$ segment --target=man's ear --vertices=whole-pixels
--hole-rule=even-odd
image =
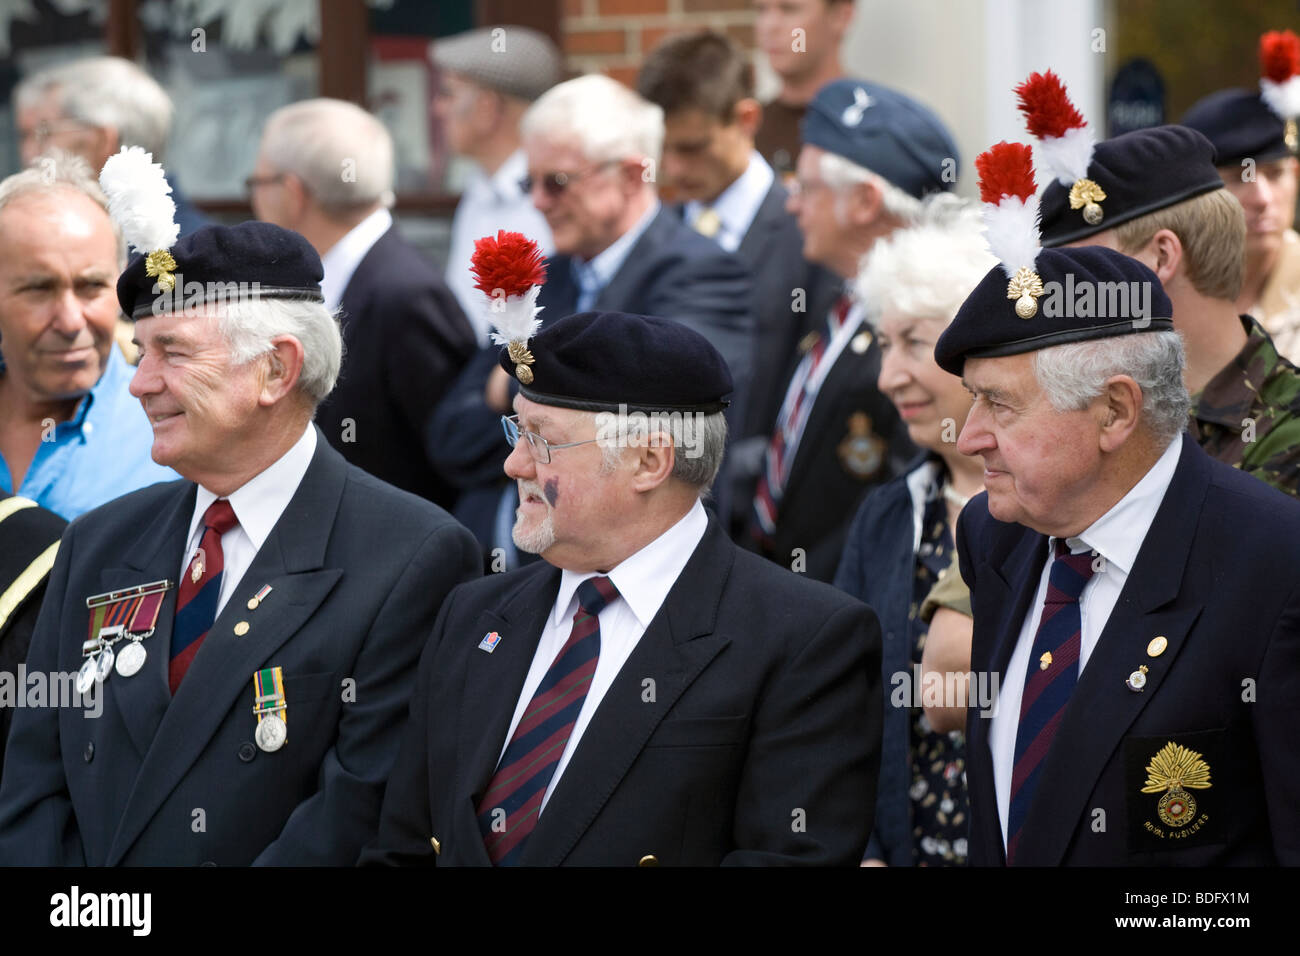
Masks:
[[[92,128],[93,144],[91,148],[94,154],[100,158],[99,168],[102,169],[103,164],[109,158],[119,152],[121,145],[121,140],[119,132],[115,127],[107,126],[101,126]]]
[[[633,490],[639,492],[648,492],[661,485],[670,478],[675,462],[676,449],[673,444],[672,436],[666,431],[655,430],[637,438],[629,452],[634,458],[632,481]]]
[[[280,401],[295,388],[301,375],[305,356],[302,344],[295,336],[281,335],[272,339],[272,350],[264,355],[265,362],[259,404],[268,407]]]
[[[1143,402],[1142,390],[1135,380],[1126,375],[1116,375],[1108,379],[1100,396],[1104,404],[1101,411],[1099,443],[1102,452],[1112,452],[1117,450],[1127,441],[1138,426]]]
[[[301,222],[312,199],[311,193],[301,178],[292,173],[285,173],[282,185],[285,197],[284,209],[287,221],[296,225]]]
[[[747,138],[754,139],[761,125],[763,116],[763,108],[757,99],[747,96],[736,103],[733,113],[733,120]]]
[[[868,227],[879,219],[883,211],[883,193],[878,184],[874,182],[862,182],[853,184],[845,194],[846,218],[849,224],[856,227]]]
[[[1170,229],[1162,229],[1157,231],[1148,244],[1154,258],[1153,270],[1163,285],[1167,287],[1170,281],[1178,271],[1183,257],[1183,249],[1180,238]]]

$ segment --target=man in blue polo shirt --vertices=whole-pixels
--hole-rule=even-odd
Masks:
[[[123,262],[121,242],[107,214],[104,198],[84,161],[60,158],[45,160],[0,182],[0,449],[0,490],[22,495],[69,519],[130,491],[178,476],[151,460],[152,430],[144,411],[126,391],[132,372],[112,339],[119,312],[114,287]]]

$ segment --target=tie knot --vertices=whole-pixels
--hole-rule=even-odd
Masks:
[[[212,528],[218,535],[223,535],[239,524],[238,520],[230,503],[227,499],[218,499],[211,504],[204,513],[203,522],[205,528]]]
[[[601,576],[586,580],[578,586],[577,594],[581,610],[588,615],[596,616],[611,602],[618,596],[618,592],[609,577]]]
[[[1077,601],[1087,583],[1094,574],[1096,557],[1090,551],[1072,555],[1063,539],[1056,539],[1055,558],[1049,577],[1049,589],[1054,588],[1062,592],[1064,597],[1071,601]]]

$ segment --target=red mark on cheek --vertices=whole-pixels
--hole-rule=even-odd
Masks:
[[[544,495],[546,500],[551,507],[555,507],[559,497],[558,490],[558,478],[548,478],[544,484]]]

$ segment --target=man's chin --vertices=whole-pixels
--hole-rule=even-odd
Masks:
[[[541,555],[555,544],[555,536],[551,519],[549,515],[541,523],[531,522],[521,516],[517,520],[512,532],[512,539],[517,549],[527,553]]]

